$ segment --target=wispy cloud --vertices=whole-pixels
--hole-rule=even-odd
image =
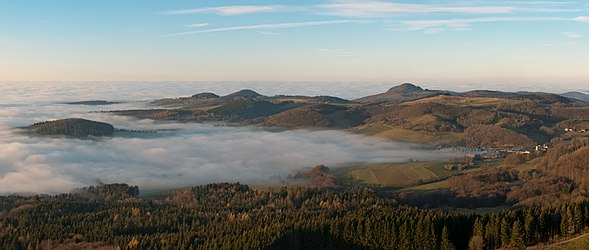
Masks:
[[[355,23],[359,24],[366,23],[369,21],[363,20],[331,20],[327,21],[323,21],[301,22],[281,23],[275,24],[261,24],[257,25],[237,26],[227,27],[212,29],[208,29],[192,31],[176,33],[172,34],[164,35],[164,37],[182,36],[203,33],[222,32],[226,31],[249,30],[257,30],[280,29],[293,28],[313,26],[327,25],[344,24]]]
[[[573,19],[576,21],[581,22],[589,22],[589,16],[579,16]]]
[[[244,5],[237,5],[233,6],[210,7],[204,8],[186,9],[167,11],[160,13],[166,15],[183,15],[190,14],[207,13],[211,13],[219,15],[228,16],[247,14],[265,12],[271,12],[282,11],[288,9],[284,6],[266,6]]]
[[[499,3],[504,4],[509,4],[528,5],[565,5],[572,4],[575,2],[565,1],[504,1]]]
[[[320,5],[319,7],[325,10],[324,14],[347,17],[386,17],[397,14],[410,13],[460,13],[499,14],[512,13],[515,9],[514,7],[494,6],[457,6],[437,5],[415,4],[399,3],[380,1],[367,1],[343,0],[341,1],[336,1],[333,3]]]
[[[546,13],[565,13],[580,12],[589,10],[588,8],[516,8],[516,12],[527,12]]]
[[[583,35],[579,33],[574,32],[570,32],[566,31],[568,32],[561,32],[560,34],[567,37],[572,39],[576,39],[583,38]]]
[[[434,29],[439,32],[441,28],[442,28],[460,31],[470,28],[473,24],[478,23],[505,22],[523,22],[546,21],[583,21],[581,17],[572,18],[558,17],[484,17],[480,18],[454,19],[428,20],[409,20],[401,21],[401,27],[394,30],[406,31],[423,30],[430,33],[430,29]]]
[[[200,27],[204,27],[210,25],[207,23],[193,23],[195,24],[190,24],[186,26],[192,28]]]
[[[337,0],[327,4],[319,5],[319,8],[323,9],[322,14],[346,17],[365,18],[369,18],[388,17],[403,14],[417,14],[440,13],[484,14],[512,14],[518,12],[543,12],[547,13],[570,12],[577,12],[586,10],[588,9],[568,8],[551,8],[540,5],[547,5],[556,4],[556,2],[537,2],[536,5],[542,6],[537,8],[509,6],[469,5],[456,5],[440,4],[436,5],[430,4],[417,4],[401,3],[373,0],[366,1],[352,0]],[[517,4],[511,1],[512,6]]]

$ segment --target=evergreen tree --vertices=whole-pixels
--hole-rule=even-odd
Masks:
[[[538,219],[537,229],[538,231],[537,235],[539,241],[546,241],[548,237],[548,233],[549,229],[548,224],[549,226],[549,217],[545,211],[543,209]]]
[[[484,248],[484,244],[483,237],[481,236],[473,236],[470,240],[468,246],[469,250],[483,250]]]
[[[509,246],[511,238],[511,234],[510,225],[509,221],[505,218],[503,218],[501,222],[501,247],[505,248]]]
[[[413,237],[409,231],[407,221],[403,223],[400,229],[399,237],[400,241],[400,249],[412,249],[412,244],[411,240]]]
[[[444,226],[442,232],[440,247],[441,250],[454,250],[455,248],[451,241],[450,240],[448,229],[446,226]]]
[[[11,245],[11,249],[16,250],[24,250],[22,244],[18,238],[18,236],[15,236],[12,241]]]
[[[524,228],[519,220],[513,224],[511,238],[511,247],[515,249],[525,249],[526,245]]]
[[[528,210],[525,217],[524,225],[526,236],[526,242],[529,244],[535,242],[537,239],[537,228],[536,223],[537,225],[536,219],[532,214],[531,210]]]
[[[493,214],[490,217],[489,222],[486,224],[485,229],[485,235],[484,239],[488,248],[493,249],[500,247],[501,242],[500,233],[500,222],[498,219],[498,217]]]
[[[434,225],[433,223],[429,223],[429,232],[428,232],[426,244],[425,249],[437,249],[437,237],[435,231]]]
[[[574,233],[578,233],[583,231],[584,227],[584,222],[583,213],[579,204],[575,204],[574,207],[573,211],[573,215]]]
[[[484,234],[484,228],[483,223],[481,219],[482,218],[477,218],[473,226],[473,236],[483,236]]]
[[[560,227],[560,235],[564,237],[567,237],[569,234],[569,227],[570,227],[569,223],[570,219],[569,217],[570,213],[568,211],[567,213],[568,207],[564,208],[566,209],[562,209],[565,211],[561,211],[560,216],[561,214]]]

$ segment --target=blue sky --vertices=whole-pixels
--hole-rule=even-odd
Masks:
[[[0,81],[157,80],[246,80],[389,81],[465,83],[472,82],[538,84],[566,84],[577,87],[589,86],[589,1],[368,1],[346,0],[310,1],[244,1],[94,0],[29,0],[25,1],[1,1],[0,6]]]

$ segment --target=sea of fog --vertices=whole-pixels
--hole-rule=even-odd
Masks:
[[[0,194],[21,193],[45,193],[52,194],[70,191],[75,188],[102,183],[122,182],[138,186],[143,190],[165,189],[217,182],[278,183],[298,171],[319,164],[331,166],[352,162],[401,162],[409,159],[426,160],[446,158],[451,155],[422,149],[418,146],[338,131],[316,131],[296,130],[275,132],[253,127],[235,127],[204,124],[159,122],[112,115],[105,113],[90,113],[94,111],[150,108],[149,100],[168,97],[189,96],[197,92],[209,91],[222,95],[246,88],[252,89],[266,95],[285,94],[321,95],[328,94],[350,99],[386,91],[392,84],[375,83],[371,84],[343,83],[174,83],[170,82],[152,83],[46,83],[0,83]],[[18,133],[14,128],[42,121],[73,117],[84,118],[110,123],[117,128],[136,130],[161,130],[155,134],[130,134],[95,140],[37,137]],[[97,100],[120,101],[125,103],[103,106],[68,105],[63,102]]]

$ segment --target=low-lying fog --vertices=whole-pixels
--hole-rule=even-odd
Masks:
[[[350,162],[398,162],[410,159],[425,160],[451,157],[442,153],[420,149],[418,146],[338,131],[306,131],[302,130],[271,132],[258,128],[217,126],[202,124],[160,123],[149,120],[138,120],[101,113],[88,113],[92,111],[137,108],[145,108],[150,104],[136,101],[167,97],[188,96],[198,92],[209,91],[225,94],[244,88],[253,89],[263,94],[300,94],[317,95],[331,93],[348,98],[354,98],[379,92],[389,87],[377,84],[367,85],[360,91],[353,85],[335,84],[322,86],[310,85],[305,89],[298,88],[286,89],[282,86],[246,84],[223,85],[175,83],[157,84],[121,83],[45,84],[41,83],[20,85],[0,84],[0,92],[3,96],[0,105],[0,194],[17,193],[54,193],[67,192],[77,187],[106,183],[122,182],[140,186],[142,190],[180,187],[214,182],[237,181],[248,183],[278,183],[289,175],[305,168],[320,164],[332,165]],[[152,134],[130,134],[94,140],[34,137],[17,133],[14,128],[41,121],[70,117],[79,117],[111,123],[118,128],[145,130],[167,130]],[[105,106],[67,105],[62,102],[84,100],[128,101],[127,103]]]

